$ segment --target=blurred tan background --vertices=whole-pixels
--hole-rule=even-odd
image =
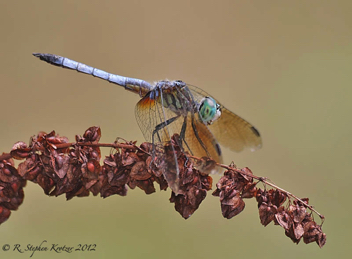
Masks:
[[[82,134],[88,126],[99,125],[102,129],[102,142],[112,143],[117,136],[132,140],[144,141],[134,117],[134,106],[140,98],[114,85],[92,77],[49,65],[34,58],[32,52],[55,53],[121,75],[139,78],[152,82],[163,79],[181,79],[202,88],[220,100],[227,107],[255,125],[263,136],[263,147],[260,151],[236,154],[224,149],[224,161],[228,164],[233,160],[238,166],[251,168],[255,174],[268,177],[280,186],[301,197],[308,197],[317,210],[327,217],[323,229],[327,234],[327,244],[322,250],[315,244],[293,244],[280,227],[271,224],[265,228],[260,225],[256,201],[247,201],[245,211],[231,220],[222,219],[218,199],[209,195],[189,220],[182,219],[169,202],[170,191],[146,195],[140,190],[129,190],[127,197],[114,196],[104,199],[98,197],[76,198],[66,203],[64,196],[47,198],[39,186],[27,183],[24,203],[0,228],[0,248],[5,244],[38,245],[44,240],[61,245],[97,244],[96,251],[66,254],[35,252],[34,258],[113,258],[257,258],[347,258],[350,253],[351,208],[349,194],[351,165],[352,137],[351,133],[352,5],[350,1],[311,1],[23,1],[0,1],[1,50],[0,69],[1,102],[0,151],[8,152],[16,141],[22,140],[28,142],[30,136],[42,131],[48,132],[52,130],[73,140],[75,134]],[[28,258],[30,253],[5,252],[0,249],[0,257],[13,258]]]

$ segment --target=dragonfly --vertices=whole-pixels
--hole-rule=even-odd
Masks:
[[[222,163],[222,153],[219,143],[233,151],[239,152],[245,149],[256,150],[262,147],[262,141],[258,130],[248,122],[226,108],[213,97],[203,90],[180,80],[171,81],[167,80],[158,81],[154,85],[140,79],[126,77],[110,73],[58,55],[39,53],[33,53],[34,56],[53,65],[73,70],[94,76],[123,87],[127,90],[139,95],[140,99],[135,108],[135,116],[138,124],[146,140],[154,146],[162,147],[169,143],[174,135],[178,136],[178,143],[183,151],[200,158],[209,158],[217,163]],[[176,152],[174,152],[174,163],[165,163],[162,172],[170,188],[176,195],[181,193],[180,186],[180,178]],[[221,169],[215,165],[209,167],[199,168],[204,174],[219,173]],[[155,152],[156,157],[164,152]]]

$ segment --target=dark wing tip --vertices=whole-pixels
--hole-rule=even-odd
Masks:
[[[252,126],[251,129],[254,134],[258,137],[260,137],[260,133],[259,132],[256,128]]]

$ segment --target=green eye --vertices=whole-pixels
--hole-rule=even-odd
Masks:
[[[219,107],[214,99],[210,97],[207,97],[202,100],[200,105],[199,108],[199,115],[201,119],[204,123],[210,124],[214,121],[220,116],[221,112]]]

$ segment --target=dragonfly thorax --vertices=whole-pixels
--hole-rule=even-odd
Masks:
[[[218,119],[221,115],[221,110],[220,105],[216,103],[216,102],[213,98],[209,97],[206,97],[201,100],[199,108],[199,115],[202,121],[207,124],[209,125],[211,124]]]
[[[178,81],[159,81],[153,90],[154,92],[153,96],[160,96],[161,98],[160,100],[164,108],[167,108],[174,112],[175,114],[183,116],[187,116],[188,112],[195,112],[195,107],[192,95],[188,88],[186,84],[182,81],[176,80]]]

